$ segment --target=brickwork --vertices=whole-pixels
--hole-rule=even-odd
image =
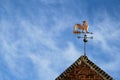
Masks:
[[[103,80],[99,75],[92,70],[91,71],[90,67],[83,63],[82,62],[80,66],[78,66],[69,73],[66,75],[65,76],[67,77],[60,80]]]
[[[54,80],[115,80],[113,78],[106,73],[100,68],[88,59],[87,56],[82,56],[69,67],[57,78]]]

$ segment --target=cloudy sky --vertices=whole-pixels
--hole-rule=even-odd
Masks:
[[[95,63],[115,79],[118,80],[120,79],[120,48],[119,50],[120,45],[119,41],[120,35],[120,0],[0,0],[0,80],[53,80],[77,59],[83,54],[83,43],[82,39],[77,39],[77,35],[72,34],[73,26],[77,23],[82,23],[83,20],[87,20],[89,24],[89,31],[93,32],[94,39],[89,41],[87,44],[87,55],[89,59]],[[90,36],[92,35],[87,35]]]

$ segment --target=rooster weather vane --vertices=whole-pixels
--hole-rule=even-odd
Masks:
[[[88,22],[87,21],[83,21],[83,22],[82,26],[81,24],[75,24],[74,27],[73,33],[78,35],[78,39],[81,38],[83,38],[84,44],[84,56],[86,56],[86,43],[88,42],[88,38],[91,39],[93,39],[93,36],[88,37],[87,34],[94,34],[92,32],[88,32]],[[83,36],[80,36],[80,33],[82,35],[83,33]]]

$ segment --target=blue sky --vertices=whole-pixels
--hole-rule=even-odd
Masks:
[[[76,35],[72,35],[73,26],[77,23],[82,23],[83,20],[87,20],[89,24],[89,31],[93,32],[94,39],[89,41],[87,45],[87,55],[89,59],[95,63],[114,78],[116,80],[120,80],[120,55],[119,57],[120,48],[119,50],[120,45],[119,41],[120,35],[120,4],[120,0],[0,0],[0,80],[53,80],[77,59],[83,54],[83,44],[82,40],[78,40]]]

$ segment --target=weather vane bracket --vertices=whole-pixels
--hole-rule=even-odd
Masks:
[[[92,32],[88,32],[88,22],[87,21],[83,21],[83,22],[82,26],[81,24],[75,24],[74,27],[73,34],[77,34],[78,36],[78,38],[83,38],[84,46],[84,56],[86,56],[86,44],[88,41],[88,39],[93,39],[93,36],[88,37],[87,34],[94,34]],[[82,36],[80,36],[81,33]]]

